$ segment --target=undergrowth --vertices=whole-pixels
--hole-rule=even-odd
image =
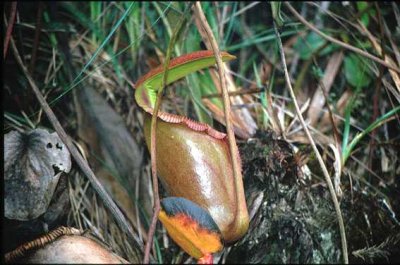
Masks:
[[[23,60],[63,127],[82,149],[86,156],[108,172],[112,182],[117,182],[125,191],[134,209],[130,221],[135,223],[135,230],[141,239],[145,237],[151,215],[152,195],[150,184],[149,154],[144,146],[143,117],[133,98],[135,83],[142,74],[164,62],[169,41],[175,26],[182,15],[186,20],[173,48],[172,57],[207,48],[192,10],[185,12],[186,2],[18,2],[15,20],[9,20],[12,14],[12,2],[5,5],[3,16],[3,38],[5,45],[12,37]],[[280,12],[284,22],[281,31],[285,55],[297,99],[309,129],[329,168],[342,209],[347,235],[350,262],[399,262],[399,232],[400,195],[399,190],[400,158],[400,73],[326,39],[299,21],[283,4]],[[273,26],[271,4],[262,2],[203,2],[202,6],[221,50],[229,52],[237,57],[226,69],[232,82],[228,88],[238,94],[232,97],[232,112],[240,121],[234,125],[241,145],[259,137],[255,133],[267,134],[271,131],[297,151],[299,159],[303,153],[306,158],[296,160],[303,173],[307,175],[306,187],[314,193],[328,193],[323,176],[313,154],[302,149],[309,142],[298,120],[286,86]],[[308,2],[291,4],[299,13],[323,33],[384,60],[395,68],[400,68],[400,12],[396,2]],[[98,150],[83,140],[79,132],[78,91],[88,87],[95,89],[121,117],[144,158],[140,165],[140,181],[118,172]],[[186,116],[211,125],[218,130],[224,130],[221,98],[216,69],[193,74],[165,89],[162,110]],[[79,171],[69,176],[72,207],[69,225],[90,229],[120,255],[132,262],[141,261],[141,253],[129,244],[102,207],[84,176]],[[13,130],[28,130],[39,127],[52,129],[26,79],[16,63],[12,49],[8,48],[4,53],[3,70],[3,134]],[[157,229],[153,259],[159,262],[193,262],[168,238],[163,227]],[[337,222],[323,209],[310,210],[323,224]],[[322,256],[319,261],[340,262],[340,255],[332,259]],[[307,209],[312,208],[312,199],[303,200]],[[229,250],[220,261],[229,260]],[[312,220],[307,219],[310,227],[316,225]],[[350,209],[357,209],[357,217]],[[379,215],[369,210],[374,207]],[[266,244],[264,252],[271,251]],[[334,235],[332,240],[341,241]],[[6,31],[12,25],[11,32]]]

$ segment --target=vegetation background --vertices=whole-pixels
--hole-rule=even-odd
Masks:
[[[13,130],[27,131],[39,127],[54,131],[16,60],[13,41],[22,60],[63,127],[79,148],[98,177],[131,223],[139,240],[137,245],[129,244],[125,236],[75,163],[67,178],[70,208],[61,223],[90,231],[117,253],[132,263],[140,261],[152,208],[149,155],[143,139],[143,114],[136,104],[133,95],[136,80],[149,70],[163,63],[173,30],[181,17],[185,16],[185,22],[173,47],[173,57],[210,47],[188,2],[8,2],[4,4],[3,19],[3,134]],[[310,28],[282,3],[281,12],[284,24],[280,29],[287,65],[295,94],[305,120],[329,170],[343,214],[350,262],[399,262],[400,223],[398,218],[400,211],[400,117],[400,10],[397,2],[292,2],[293,8],[315,28]],[[238,58],[227,65],[229,89],[236,94],[231,97],[235,130],[241,152],[247,201],[252,220],[248,235],[236,244],[227,248],[215,258],[219,262],[270,262],[274,263],[311,262],[342,262],[341,247],[336,215],[323,174],[296,115],[285,80],[269,2],[202,2],[201,4],[221,50],[229,52]],[[166,89],[163,99],[163,110],[192,118],[224,131],[224,119],[217,71],[213,69],[192,74]],[[195,262],[174,244],[160,225],[157,229],[152,257],[157,262],[188,263]],[[318,30],[331,37],[383,60],[385,65],[319,35]]]

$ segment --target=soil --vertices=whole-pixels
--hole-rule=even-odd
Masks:
[[[256,133],[254,138],[239,144],[243,167],[244,182],[249,212],[252,217],[248,233],[244,238],[231,247],[230,251],[224,254],[227,263],[342,263],[341,244],[337,220],[331,198],[322,176],[318,177],[309,175],[301,166],[301,162],[297,157],[310,155],[303,151],[295,154],[291,145],[285,141],[279,139],[270,131]],[[385,200],[372,193],[361,189],[358,183],[354,183],[350,191],[350,183],[342,176],[342,188],[343,194],[340,203],[345,225],[350,263],[371,262],[394,262],[399,260],[400,249],[399,244],[400,238],[399,225],[394,212],[384,208]]]

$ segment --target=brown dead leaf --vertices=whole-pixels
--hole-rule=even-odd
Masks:
[[[362,24],[360,20],[358,20],[359,27],[361,32],[366,34],[378,54],[382,54],[382,50],[381,46],[376,39],[366,27]],[[395,71],[391,69],[388,69],[398,91],[399,93],[400,91],[400,78],[399,74]],[[384,59],[384,61],[393,66],[397,66],[395,62],[389,55],[385,54]]]
[[[225,124],[225,116],[223,110],[218,107],[208,99],[204,99],[202,100],[205,106],[212,112],[213,112],[214,116],[215,119],[222,124]],[[231,118],[234,129],[235,134],[242,137],[246,137],[248,135],[246,131],[242,129],[240,122],[235,115],[231,115]],[[237,109],[231,111],[234,111],[232,112],[238,111]]]
[[[337,102],[336,105],[336,114],[340,116],[343,116],[347,104],[351,97],[353,93],[349,90],[348,90],[346,91],[345,91]],[[332,126],[331,121],[329,116],[329,112],[325,112],[319,124],[319,128],[323,131],[324,131],[333,127]],[[338,128],[342,122],[343,121],[336,117],[338,116],[333,116],[333,120]]]
[[[323,79],[321,80],[323,87],[319,85],[315,92],[308,111],[308,115],[311,125],[314,126],[318,120],[321,110],[325,103],[325,98],[321,89],[325,89],[326,94],[328,94],[333,84],[335,78],[342,63],[344,57],[342,51],[333,54],[331,58],[330,58],[326,67]]]
[[[246,139],[252,136],[257,128],[257,126],[248,109],[243,108],[241,109],[236,109],[232,112],[232,116],[234,131],[236,135],[244,139]],[[223,108],[222,110],[213,104],[215,106],[209,110],[214,114],[216,119],[221,123],[225,125]],[[217,71],[214,69],[210,69],[210,75],[218,92],[218,93],[222,93],[222,89],[220,86],[219,77]],[[225,64],[224,66],[226,67],[225,72],[227,75],[226,79],[228,91],[236,91],[240,90],[235,86],[232,77],[228,72],[229,70]],[[244,99],[240,96],[230,96],[231,104],[236,105],[240,105],[244,104]],[[206,104],[212,104],[209,100]]]
[[[255,132],[257,128],[257,125],[253,118],[248,109],[244,108],[239,109],[241,110],[235,110],[232,114],[233,125],[235,134],[240,137],[246,139],[251,137]],[[204,43],[208,50],[212,50],[212,47],[209,41],[206,33],[202,27],[198,16],[193,16],[197,29],[198,29]],[[234,82],[228,66],[224,64],[225,69],[226,83],[228,92],[233,91],[239,91]],[[220,94],[222,92],[219,80],[218,75],[214,69],[209,69],[215,86]],[[235,105],[240,105],[244,104],[242,97],[238,96],[230,97],[231,103]],[[223,118],[221,121],[220,111],[216,110],[219,108],[210,109],[216,117],[217,120],[224,124]]]
[[[136,180],[140,179],[139,183],[141,192],[138,199],[142,202],[145,211],[151,212],[151,205],[148,199],[147,189],[149,180],[146,178],[145,174],[141,174],[143,154],[143,148],[136,143],[132,137],[120,115],[113,110],[102,97],[102,96],[91,87],[89,86],[76,91],[76,101],[78,116],[78,134],[83,141],[88,145],[92,155],[89,155],[89,161],[99,179],[112,196],[117,203],[125,212],[135,227],[138,227],[135,214],[135,206],[131,198],[128,193],[128,190],[135,190]]]

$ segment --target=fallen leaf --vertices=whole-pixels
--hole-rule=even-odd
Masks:
[[[78,134],[91,149],[91,154],[89,161],[99,179],[115,200],[128,216],[134,225],[137,225],[135,212],[135,207],[133,201],[128,192],[134,190],[136,185],[140,185],[138,198],[147,213],[151,213],[151,203],[148,199],[148,194],[149,180],[147,174],[142,174],[143,148],[137,144],[128,130],[121,116],[112,108],[108,104],[102,96],[89,85],[77,92],[78,120]]]
[[[332,86],[339,69],[342,63],[343,59],[343,52],[335,52],[329,60],[327,65],[325,71],[322,81],[323,87],[319,86],[315,92],[308,111],[307,113],[310,121],[310,125],[314,126],[317,121],[323,107],[325,103],[325,98],[321,89],[325,89],[326,94],[328,94]]]

